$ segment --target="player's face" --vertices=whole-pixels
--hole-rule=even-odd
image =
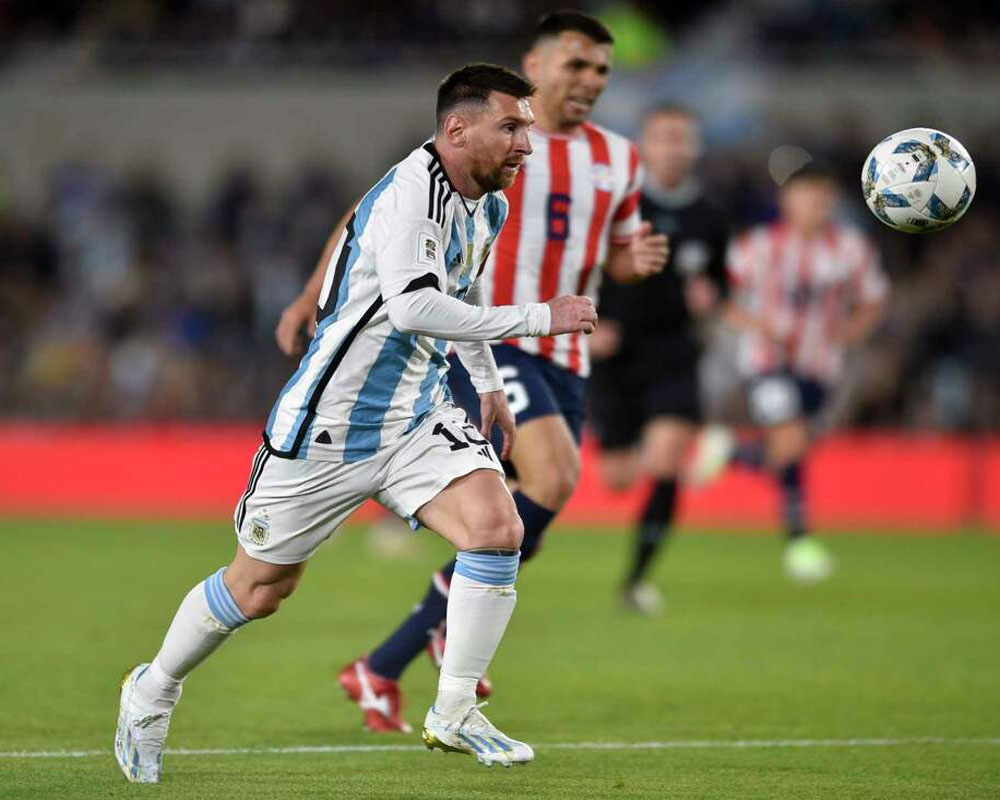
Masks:
[[[686,113],[657,113],[647,120],[642,130],[639,143],[642,160],[647,170],[655,182],[665,187],[674,187],[690,174],[701,152],[702,144],[699,124]]]
[[[780,194],[779,203],[782,217],[792,228],[805,233],[812,233],[820,230],[831,222],[837,201],[837,191],[833,182],[824,178],[795,180],[783,188]]]
[[[517,99],[509,95],[494,92],[491,96],[489,107],[478,115],[468,128],[467,135],[470,157],[470,175],[483,192],[499,191],[512,185],[525,159],[532,151],[528,131],[535,120],[527,99]]]
[[[586,121],[599,97],[607,85],[611,69],[612,49],[611,44],[599,44],[584,34],[573,31],[565,31],[557,37],[544,40],[525,56],[524,63],[525,75],[536,85],[538,92],[532,103],[542,109],[547,121],[561,129],[570,129]]]

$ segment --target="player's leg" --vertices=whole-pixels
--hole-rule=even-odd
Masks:
[[[351,481],[333,479],[339,465],[272,458],[263,448],[256,456],[250,480],[234,516],[239,543],[233,561],[194,586],[181,601],[155,658],[130,670],[123,679],[114,752],[126,777],[133,782],[156,782],[160,779],[163,746],[172,714],[187,676],[236,632],[250,621],[271,615],[295,589],[310,555],[343,519],[364,500],[349,493]],[[321,491],[332,483],[339,488],[342,498]]]
[[[653,486],[642,510],[635,532],[635,548],[625,584],[625,600],[636,610],[646,613],[656,612],[660,604],[659,594],[651,587],[645,588],[644,580],[654,559],[661,549],[673,523],[677,503],[678,481],[685,451],[694,433],[694,425],[688,420],[675,417],[660,416],[651,419],[643,431],[642,452],[643,471],[653,479]]]
[[[517,487],[512,495],[525,528],[521,562],[528,561],[539,552],[545,531],[573,494],[580,476],[581,464],[579,445],[583,428],[585,383],[584,379],[543,359],[526,354],[515,348],[495,348],[498,363],[509,372],[505,377],[512,406],[517,415],[518,436],[511,454],[511,461],[517,477]]]
[[[275,613],[282,599],[293,592],[305,564],[274,565],[252,559],[239,547],[233,561],[193,587],[180,603],[158,652],[151,662],[138,665],[129,671],[123,679],[115,753],[126,777],[135,782],[157,782],[160,778],[162,749],[172,713],[180,697],[184,679],[246,623]]]
[[[765,441],[768,462],[771,466],[779,485],[782,497],[782,515],[786,535],[790,542],[806,535],[805,504],[803,481],[803,461],[807,453],[809,442],[809,431],[807,421],[800,417],[771,427],[766,430]]]
[[[599,466],[603,483],[612,490],[618,492],[626,491],[635,483],[639,470],[639,454],[634,447],[623,447],[612,449],[601,449]]]
[[[494,346],[494,354],[506,384],[510,405],[518,423],[518,434],[511,465],[517,471],[519,485],[513,494],[514,504],[526,530],[520,551],[522,563],[531,559],[539,548],[543,532],[558,511],[541,502],[568,496],[575,484],[579,469],[579,457],[566,423],[562,420],[559,402],[538,367],[537,360],[510,346]],[[456,563],[452,558],[432,576],[422,599],[392,633],[365,657],[348,664],[340,673],[340,684],[356,681],[359,674],[363,675],[377,697],[401,698],[397,680],[409,664],[429,645],[437,645],[431,655],[440,653],[440,631],[447,614],[449,590]],[[456,405],[466,411],[474,424],[479,425],[479,400],[466,371],[457,358],[451,356],[448,382]],[[557,475],[539,475],[540,470],[534,469],[532,489],[524,491],[522,471],[531,469],[534,458],[557,459],[552,453],[536,454],[524,441],[537,435],[546,442],[557,441],[561,464],[571,463],[570,469],[563,468]],[[366,727],[376,731],[404,730],[409,726],[397,715],[378,716],[378,703],[372,703],[366,714]],[[479,697],[487,696],[491,688],[485,678],[478,686]],[[535,426],[535,420],[548,420]]]
[[[805,460],[812,441],[811,419],[820,411],[826,393],[824,387],[810,380],[789,376],[788,380],[794,385],[796,400],[790,408],[796,412],[792,418],[780,421],[778,416],[765,430],[765,445],[767,462],[777,482],[781,496],[782,518],[787,541],[784,558],[785,571],[794,579],[804,582],[815,582],[827,578],[834,569],[833,559],[820,543],[809,537],[807,496],[804,475]]]
[[[476,687],[497,650],[516,604],[515,581],[523,530],[512,499],[499,474],[480,469],[457,480],[416,513],[422,522],[458,547],[455,571],[451,583],[447,616],[448,641],[440,671],[437,696],[424,721],[423,738],[428,747],[468,753],[487,765],[525,763],[533,759],[532,748],[498,731],[476,707]]]
[[[360,694],[352,689],[354,684],[363,680],[369,685],[376,700],[383,697],[393,700],[398,708],[402,697],[397,682],[407,667],[426,648],[435,644],[435,633],[443,628],[447,610],[449,589],[455,566],[454,557],[433,574],[422,599],[401,622],[394,631],[365,657],[358,659],[344,667],[338,679],[352,699]],[[468,412],[474,423],[478,425],[478,396],[464,367],[455,355],[449,356],[448,382],[456,405]],[[366,712],[366,728],[376,732],[407,731],[410,726],[397,714],[379,714],[379,702],[373,702]],[[488,694],[488,683],[484,682],[480,689],[480,696]],[[431,655],[439,656],[442,649],[439,643]],[[440,659],[435,657],[435,661],[440,667]]]
[[[522,763],[534,757],[530,748],[496,730],[476,708],[476,687],[496,651],[516,603],[515,583],[523,528],[494,451],[460,410],[444,405],[408,436],[390,461],[377,500],[404,517],[413,517],[451,542],[458,551],[449,592],[447,614],[448,640],[439,677],[438,695],[424,722],[427,745],[472,754],[485,763]]]

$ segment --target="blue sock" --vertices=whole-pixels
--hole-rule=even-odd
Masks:
[[[448,588],[456,563],[453,558],[434,577],[422,601],[389,637],[368,656],[368,665],[376,674],[396,681],[405,669],[421,652],[428,644],[430,632],[442,624],[447,617]],[[525,530],[521,551],[521,562],[527,561],[536,553],[540,545],[543,533],[555,516],[554,512],[539,505],[519,491],[515,491],[513,496]]]
[[[787,537],[791,540],[800,538],[806,534],[805,511],[805,502],[801,462],[794,462],[781,469],[778,474],[778,479],[781,491],[783,518],[786,529]]]
[[[434,576],[422,601],[390,636],[368,656],[368,665],[376,674],[396,681],[408,665],[427,646],[431,631],[446,619],[449,587],[456,563],[453,558]]]

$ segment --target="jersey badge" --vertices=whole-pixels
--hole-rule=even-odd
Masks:
[[[251,542],[258,546],[265,545],[269,537],[269,516],[266,510],[262,514],[251,518],[249,528],[249,538]]]
[[[432,266],[436,266],[437,262],[438,242],[434,237],[421,232],[418,236],[417,262]]]

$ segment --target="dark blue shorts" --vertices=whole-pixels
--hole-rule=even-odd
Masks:
[[[499,344],[490,346],[506,388],[508,401],[518,426],[538,417],[550,415],[561,415],[565,420],[576,442],[580,443],[584,414],[585,379],[543,358],[529,354],[511,345]],[[478,426],[480,422],[480,409],[479,398],[465,369],[453,352],[449,357],[450,366],[448,382],[455,403],[466,411],[472,421]],[[495,429],[491,439],[498,453],[502,439],[499,429]]]
[[[824,406],[827,395],[827,387],[815,379],[785,370],[780,370],[761,374],[750,379],[748,386],[748,392],[750,415],[755,424],[765,427],[770,427],[801,418],[810,420],[816,417]]]

